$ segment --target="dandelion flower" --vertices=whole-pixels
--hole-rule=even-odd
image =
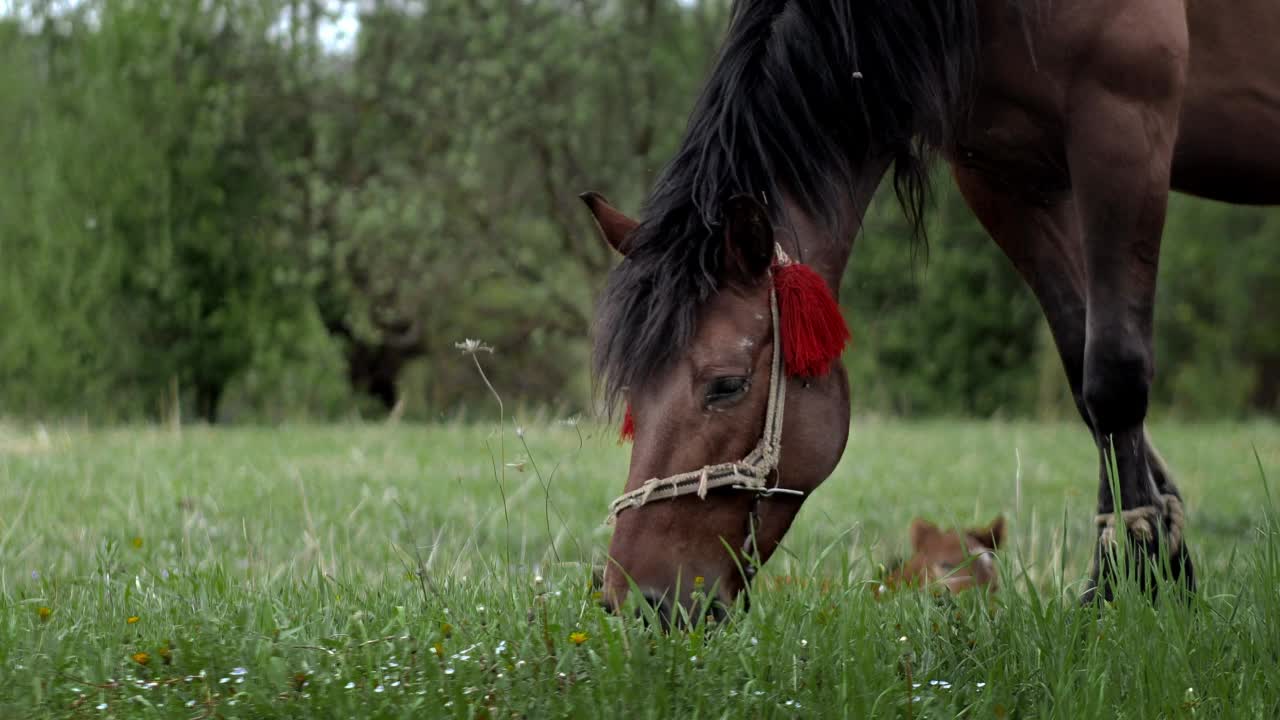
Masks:
[[[137,652],[131,656],[134,662],[138,663],[140,665],[145,666],[149,664],[151,660],[151,656],[145,652]]]
[[[37,610],[37,614],[41,622],[46,622],[51,618],[52,612],[51,608],[44,606],[40,606]]]
[[[574,644],[579,646],[585,643],[589,638],[586,632],[576,631],[569,634],[569,640]]]
[[[494,349],[477,339],[465,339],[464,341],[455,343],[455,347],[465,354],[471,355],[475,355],[481,352],[493,353]]]
[[[134,536],[131,541],[131,545],[136,549],[141,549],[143,545],[143,539],[138,536]]]
[[[130,625],[136,624],[140,621],[140,617],[135,615],[136,616],[130,616],[126,619],[126,623]]]
[[[441,624],[440,628],[442,636],[447,639],[452,636],[453,629],[452,625],[446,622]]]
[[[694,588],[702,588],[705,583],[705,577],[700,575],[699,576],[695,576],[694,581]]]

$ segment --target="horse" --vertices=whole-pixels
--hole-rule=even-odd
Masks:
[[[890,569],[876,590],[877,597],[888,591],[904,587],[934,587],[954,592],[977,588],[992,592],[999,589],[999,578],[993,555],[1004,543],[1006,527],[1005,519],[1002,514],[984,527],[945,530],[922,518],[913,519],[909,528],[909,536],[912,549],[911,557]]]
[[[609,408],[627,407],[627,427],[635,436],[623,495],[615,504],[603,595],[607,606],[620,609],[632,590],[665,613],[692,608],[694,578],[702,578],[716,607],[732,605],[788,531],[803,502],[832,473],[844,450],[850,423],[849,384],[844,368],[821,352],[794,369],[778,359],[780,342],[791,356],[842,344],[824,304],[834,300],[867,204],[887,174],[909,221],[920,235],[932,159],[944,159],[968,205],[1032,291],[1047,319],[1080,415],[1096,443],[1099,463],[1095,544],[1083,601],[1111,600],[1119,583],[1136,582],[1153,598],[1161,585],[1194,594],[1195,574],[1185,537],[1182,496],[1144,427],[1155,364],[1152,346],[1157,269],[1168,194],[1175,190],[1233,203],[1266,205],[1280,203],[1280,42],[1280,7],[1269,0],[1077,0],[736,0],[728,29],[676,152],[656,180],[637,221],[594,192],[582,195],[605,241],[623,257],[604,281],[593,328],[593,374]],[[787,303],[778,280],[796,267],[819,280]]]

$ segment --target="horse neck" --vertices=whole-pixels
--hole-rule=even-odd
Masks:
[[[858,183],[845,194],[846,199],[833,215],[836,221],[833,227],[828,228],[803,209],[801,204],[788,195],[784,200],[785,216],[783,228],[777,237],[784,250],[794,259],[809,265],[825,280],[835,296],[839,297],[840,282],[850,257],[855,239],[860,231],[865,213],[890,163],[889,158],[867,162],[859,178]]]

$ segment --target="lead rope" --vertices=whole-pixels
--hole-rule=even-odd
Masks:
[[[778,466],[780,459],[786,387],[786,380],[783,374],[779,313],[776,288],[770,290],[770,303],[772,322],[773,347],[770,375],[770,389],[763,432],[757,446],[741,461],[705,466],[701,469],[664,478],[653,478],[646,481],[637,489],[623,494],[611,503],[606,523],[612,526],[619,514],[628,509],[638,508],[656,500],[671,499],[687,495],[695,495],[704,500],[710,490],[725,487],[757,493],[757,497],[782,493],[803,496],[801,491],[767,486],[768,477]]]

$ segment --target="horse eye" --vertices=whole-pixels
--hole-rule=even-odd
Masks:
[[[707,405],[723,403],[740,398],[750,387],[750,380],[745,377],[722,377],[714,380],[707,386],[706,401]]]

